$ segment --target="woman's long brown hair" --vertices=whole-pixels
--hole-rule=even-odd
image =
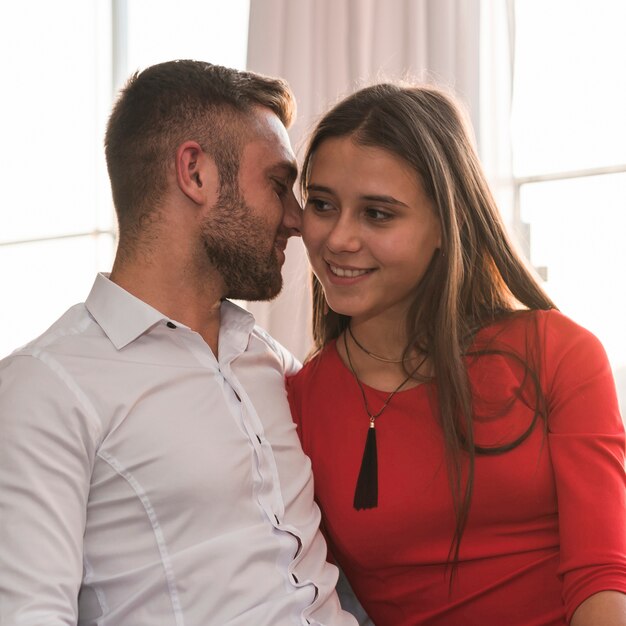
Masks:
[[[535,402],[535,416],[527,431],[514,441],[497,448],[482,448],[474,443],[473,428],[472,392],[464,359],[477,331],[524,308],[534,310],[556,308],[512,246],[475,152],[463,115],[453,99],[441,90],[430,86],[407,86],[392,84],[378,84],[361,90],[341,101],[323,117],[312,134],[304,161],[301,182],[305,198],[312,160],[318,147],[328,138],[348,136],[359,145],[381,148],[401,158],[413,168],[434,206],[441,224],[442,243],[416,290],[407,320],[408,351],[415,348],[428,354],[432,362],[456,518],[449,559],[454,566],[458,561],[460,542],[467,522],[473,486],[475,454],[500,454],[521,443],[544,414],[537,372],[522,358]],[[313,334],[316,352],[344,331],[350,318],[328,309],[321,283],[313,276]],[[471,353],[476,356],[495,352],[484,349]]]

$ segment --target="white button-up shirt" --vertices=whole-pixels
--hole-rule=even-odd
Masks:
[[[318,530],[320,512],[314,503],[310,463],[301,450],[285,397],[284,376],[297,370],[298,362],[255,325],[251,315],[227,301],[222,304],[218,361],[199,334],[160,313],[99,274],[86,303],[74,306],[39,338],[0,362],[0,624],[5,625],[203,626],[212,625],[248,626],[300,624],[354,625],[353,617],[341,612],[335,591],[337,569],[325,562],[326,546]]]

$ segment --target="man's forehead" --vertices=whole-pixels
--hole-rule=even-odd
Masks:
[[[250,124],[248,128],[250,135],[250,139],[266,139],[270,141],[278,141],[286,144],[290,146],[289,136],[285,127],[277,115],[268,109],[263,109],[254,113]]]
[[[293,183],[296,179],[298,175],[298,169],[297,164],[295,158],[291,159],[293,160],[279,162],[269,168],[277,173],[280,177],[292,182]]]
[[[242,164],[244,168],[251,166],[264,172],[272,174],[288,181],[295,182],[298,174],[297,162],[290,147],[287,151],[284,146],[264,140],[254,140],[247,143],[244,147],[242,158]]]
[[[251,158],[263,158],[269,166],[284,171],[284,175],[297,176],[297,163],[286,128],[275,113],[264,107],[255,107],[253,113],[250,125],[246,130],[243,151],[244,155],[248,154]]]

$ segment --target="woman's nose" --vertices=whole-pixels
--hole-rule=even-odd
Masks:
[[[327,248],[334,253],[347,252],[354,252],[360,249],[361,244],[359,228],[358,224],[347,215],[344,214],[336,221],[328,235],[326,243]]]

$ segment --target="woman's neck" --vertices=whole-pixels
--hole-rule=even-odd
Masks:
[[[408,341],[405,322],[395,323],[388,320],[375,319],[361,320],[352,319],[350,325],[337,341],[337,351],[348,368],[351,362],[357,376],[364,384],[383,391],[391,391],[416,368],[417,378],[408,382],[403,388],[415,386],[421,382],[419,375],[424,375],[427,370],[427,361],[423,361],[425,356],[412,348],[407,350]]]
[[[401,363],[406,357],[405,353],[407,346],[406,323],[387,322],[383,320],[373,319],[362,321],[352,319],[347,330],[349,338],[356,348],[375,360],[390,363]]]

